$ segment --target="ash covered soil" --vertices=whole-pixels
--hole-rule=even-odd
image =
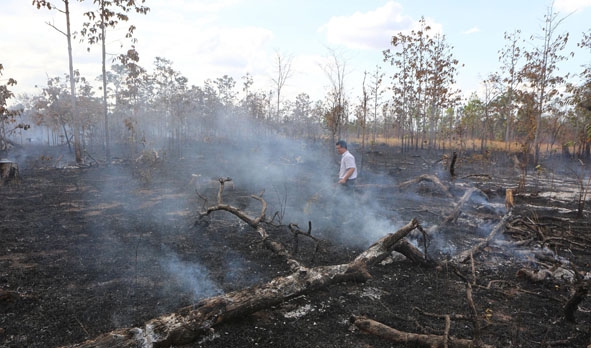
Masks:
[[[376,214],[357,218],[361,221],[382,221],[371,234],[338,223],[331,214],[335,204],[325,199],[332,193],[310,187],[319,165],[295,153],[273,157],[276,167],[303,168],[300,177],[245,183],[244,173],[267,170],[256,166],[235,170],[236,163],[219,155],[217,144],[208,143],[179,160],[163,157],[151,167],[138,173],[137,163],[126,160],[82,169],[59,165],[57,149],[19,149],[29,156],[17,156],[21,180],[0,187],[0,347],[56,347],[77,344],[119,328],[142,326],[146,321],[193,304],[200,299],[261,284],[291,272],[283,259],[263,247],[258,233],[229,212],[217,212],[197,224],[199,213],[214,203],[218,187],[208,178],[232,175],[233,185],[224,189],[224,201],[256,217],[261,204],[249,196],[265,190],[269,218],[275,214],[274,224],[267,227],[272,238],[283,243],[307,267],[348,263],[375,240],[416,218],[428,234],[427,255],[444,266],[436,268],[422,267],[398,254],[370,268],[371,279],[363,283],[346,282],[296,297],[246,317],[215,326],[211,332],[186,347],[411,347],[362,332],[349,321],[352,316],[364,316],[404,332],[443,335],[445,330],[444,314],[470,317],[465,278],[471,282],[479,334],[473,320],[451,320],[449,335],[472,340],[478,334],[483,343],[497,347],[585,347],[591,343],[591,302],[585,297],[575,314],[575,323],[565,320],[563,308],[577,286],[571,269],[582,275],[591,270],[589,201],[582,216],[577,215],[577,161],[545,162],[543,171],[530,170],[525,191],[515,194],[515,206],[508,221],[512,228],[503,230],[468,262],[455,264],[445,261],[483,240],[507,212],[504,204],[506,188],[516,188],[520,177],[508,155],[496,154],[488,158],[463,153],[456,164],[457,179],[451,181],[441,153],[415,151],[401,155],[399,148],[377,147],[363,156],[365,170],[357,186],[359,200]],[[518,274],[518,270],[552,270],[560,266],[567,270],[564,275],[535,282]],[[307,220],[312,222],[312,234],[322,240],[318,246],[312,239],[299,238],[296,253],[294,239],[286,224],[294,222],[306,229]],[[451,225],[442,223],[471,186],[479,190]],[[436,176],[450,191],[450,198],[432,182],[420,181],[401,188],[400,184],[426,174]],[[422,250],[424,241],[419,233],[408,238]]]

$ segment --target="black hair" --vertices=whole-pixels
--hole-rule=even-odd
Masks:
[[[343,148],[347,149],[347,145],[346,141],[342,140],[340,140],[336,142],[336,146],[337,145]]]

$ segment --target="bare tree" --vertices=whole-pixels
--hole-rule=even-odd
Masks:
[[[55,10],[64,14],[66,19],[66,28],[65,32],[57,27],[52,23],[47,22],[47,24],[57,31],[65,36],[67,40],[69,65],[70,94],[73,119],[74,146],[75,158],[77,163],[82,163],[83,159],[81,154],[80,129],[79,112],[76,101],[76,89],[72,51],[72,39],[69,4],[69,0],[62,0],[65,6],[64,11],[53,6],[49,1],[43,0],[33,0],[32,4],[36,6],[39,10],[42,7],[46,8],[50,10]]]
[[[328,48],[329,54],[329,60],[322,68],[329,80],[330,86],[328,97],[330,108],[327,114],[325,115],[329,129],[330,130],[333,144],[336,140],[336,137],[341,138],[342,132],[342,126],[346,119],[345,77],[346,75],[346,61],[340,56],[336,50]]]
[[[367,91],[366,84],[366,79],[368,74],[365,70],[362,85],[362,94],[359,107],[358,108],[358,123],[361,128],[362,132],[361,137],[362,141],[361,148],[361,153],[360,164],[359,168],[361,172],[363,169],[364,157],[366,141],[367,120],[368,108],[369,95]]]
[[[283,56],[278,52],[276,52],[276,75],[272,79],[275,88],[276,94],[276,117],[278,122],[281,118],[280,112],[281,110],[281,93],[287,81],[292,75],[292,71],[291,69],[293,58],[292,56]]]
[[[379,111],[382,105],[382,96],[385,92],[385,89],[383,87],[383,79],[385,75],[381,70],[381,66],[377,65],[375,71],[370,75],[371,81],[369,88],[369,94],[372,101],[372,115],[373,119],[372,134],[372,141],[375,145],[377,134],[377,122]]]
[[[504,39],[507,41],[507,45],[499,51],[499,60],[502,64],[501,69],[502,74],[498,81],[505,85],[505,93],[506,95],[503,107],[503,113],[506,119],[505,140],[505,146],[507,151],[509,149],[513,131],[513,124],[515,108],[515,89],[520,81],[520,77],[518,71],[518,66],[521,56],[521,47],[519,46],[521,30],[514,30],[513,33],[509,33],[505,32]]]

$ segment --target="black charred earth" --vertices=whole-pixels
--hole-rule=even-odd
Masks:
[[[261,195],[267,201],[267,232],[306,267],[348,263],[378,239],[416,218],[426,234],[414,232],[406,239],[433,262],[430,268],[396,253],[368,269],[372,277],[364,282],[343,282],[303,294],[243,317],[214,325],[209,332],[183,347],[417,347],[419,342],[400,343],[363,330],[352,323],[352,318],[363,316],[406,333],[460,338],[495,347],[585,347],[591,343],[591,304],[585,290],[589,285],[591,232],[589,196],[581,196],[581,179],[589,175],[576,160],[545,157],[542,166],[525,172],[515,166],[513,157],[505,153],[459,153],[454,178],[449,175],[450,151],[403,151],[383,145],[362,151],[355,143],[350,149],[363,166],[354,198],[342,198],[333,184],[337,166],[330,144],[304,145],[282,153],[273,153],[274,144],[232,144],[210,142],[198,144],[181,156],[155,152],[150,161],[114,159],[112,163],[95,163],[81,167],[66,163],[59,155],[65,148],[16,148],[12,159],[19,164],[19,178],[0,186],[0,347],[55,347],[75,345],[120,328],[142,327],[147,321],[191,305],[202,299],[263,284],[292,272],[284,259],[264,247],[259,233],[228,211],[217,211],[200,220],[200,213],[217,202],[220,176],[233,178],[224,185],[223,201],[253,217],[259,215],[262,204],[251,195]],[[294,237],[287,224],[295,223],[306,232],[311,224],[311,238]],[[508,188],[514,191],[513,208],[504,204]],[[569,314],[567,309],[578,289],[581,298]],[[457,255],[480,244],[462,260]],[[497,234],[489,235],[501,223]]]

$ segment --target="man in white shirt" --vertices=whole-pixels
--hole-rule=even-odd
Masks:
[[[339,140],[336,144],[336,150],[341,156],[338,184],[343,185],[344,188],[353,188],[355,181],[357,177],[357,170],[354,156],[348,151],[347,147],[347,143],[343,140]]]

